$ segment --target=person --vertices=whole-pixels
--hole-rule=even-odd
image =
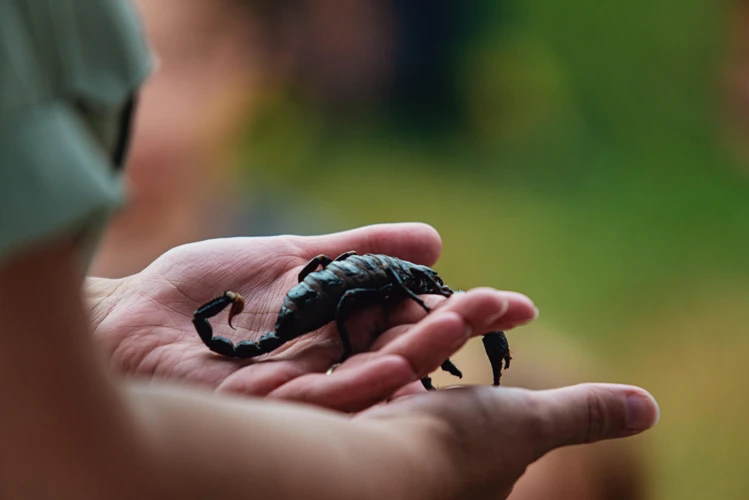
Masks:
[[[474,335],[527,323],[538,314],[532,302],[521,294],[479,288],[442,301],[424,318],[414,304],[406,304],[388,317],[382,335],[328,376],[317,370],[329,363],[335,333],[329,329],[306,336],[260,363],[220,360],[190,344],[188,321],[198,295],[225,286],[262,292],[250,297],[245,329],[264,332],[273,320],[272,306],[310,256],[344,250],[387,253],[429,265],[439,256],[440,242],[435,230],[420,224],[372,226],[327,236],[212,239],[171,249],[141,273],[122,280],[86,282],[87,312],[81,295],[86,268],[107,218],[121,201],[120,179],[137,89],[150,70],[137,19],[129,3],[118,0],[39,1],[11,0],[0,4],[0,320],[4,336],[0,351],[0,442],[0,485],[7,498],[321,498],[495,498],[507,495],[527,466],[550,450],[567,445],[631,436],[655,425],[659,408],[650,394],[638,387],[594,383],[546,391],[480,387],[415,394],[416,383]],[[138,367],[142,377],[121,377],[104,359],[90,332],[115,345],[109,351]],[[206,388],[248,384],[253,369],[264,383],[250,391],[268,398],[221,395]],[[176,380],[142,379],[143,367],[172,376]]]

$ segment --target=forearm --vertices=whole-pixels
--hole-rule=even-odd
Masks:
[[[378,498],[407,499],[434,498],[426,480],[443,475],[433,469],[440,463],[429,454],[418,425],[407,436],[402,425],[398,434],[389,426],[351,421],[343,415],[309,407],[245,398],[232,398],[192,390],[130,382],[127,391],[97,357],[79,292],[81,283],[75,271],[72,247],[66,243],[0,265],[0,321],[4,342],[0,349],[0,400],[5,411],[0,412],[0,482],[4,494],[12,498],[210,498],[219,494],[223,499],[266,498]]]
[[[0,443],[0,481],[4,494],[10,498],[144,498],[143,492],[151,492],[155,498],[160,489],[148,470],[155,465],[148,445],[117,385],[98,358],[90,338],[87,318],[80,300],[80,284],[72,242],[62,241],[12,257],[0,264],[0,330],[3,340],[0,346]]]

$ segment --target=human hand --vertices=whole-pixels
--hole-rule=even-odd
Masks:
[[[133,406],[155,448],[166,456],[174,483],[198,498],[220,490],[224,499],[245,498],[249,494],[266,498],[457,499],[505,499],[527,467],[546,453],[560,447],[630,436],[654,426],[660,413],[654,399],[641,388],[609,384],[587,384],[546,391],[482,387],[458,388],[401,398],[350,416],[309,405],[272,402],[267,399],[229,398],[156,384],[133,388]]]
[[[214,334],[235,339],[255,340],[272,329],[285,294],[297,281],[299,270],[313,257],[320,254],[335,256],[352,249],[360,253],[383,253],[424,265],[433,265],[442,248],[438,233],[424,224],[396,224],[371,226],[332,235],[308,237],[290,236],[217,239],[177,247],[163,255],[141,273],[121,280],[97,282],[99,299],[93,309],[95,335],[101,340],[115,366],[128,373],[191,381],[224,391],[302,401],[344,411],[358,411],[393,396],[423,390],[417,380],[432,371],[467,341],[466,326],[475,334],[508,329],[531,321],[537,313],[530,300],[519,294],[479,288],[444,301],[443,297],[429,297],[426,301],[438,309],[424,319],[424,311],[408,300],[386,315],[376,307],[352,318],[351,326],[354,355],[328,377],[323,373],[340,358],[341,348],[334,324],[285,344],[269,354],[250,360],[227,358],[209,351],[199,338],[191,321],[196,307],[230,289],[246,297],[247,311],[233,320],[237,330],[233,334],[226,321],[213,319]]]
[[[388,431],[402,434],[400,439],[406,441],[422,462],[429,476],[420,478],[419,482],[433,486],[432,491],[414,492],[410,498],[506,498],[527,467],[553,449],[561,447],[635,435],[655,425],[659,418],[659,408],[651,396],[643,390],[635,387],[611,384],[583,384],[575,386],[543,391],[534,391],[504,387],[496,388],[478,387],[453,389],[410,398],[403,398],[358,414],[352,421],[382,427]]]

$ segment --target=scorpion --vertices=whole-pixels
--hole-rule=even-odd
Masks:
[[[243,340],[235,344],[225,337],[215,336],[208,320],[230,306],[228,321],[231,328],[233,318],[244,310],[245,300],[240,294],[229,291],[199,307],[194,314],[193,323],[200,338],[211,351],[233,358],[250,358],[271,352],[287,342],[318,329],[335,320],[343,351],[341,359],[331,370],[353,354],[346,322],[353,310],[376,302],[393,303],[411,298],[428,313],[432,311],[418,295],[423,294],[435,294],[449,297],[456,292],[446,285],[435,270],[384,254],[358,254],[354,251],[348,251],[333,259],[323,254],[312,258],[299,273],[298,282],[286,295],[273,330],[256,341]],[[503,361],[505,370],[510,366],[509,344],[503,331],[484,333],[482,341],[493,370],[493,386],[499,386]],[[441,369],[461,379],[462,373],[449,358],[441,364]],[[430,377],[420,379],[426,389],[435,390]]]

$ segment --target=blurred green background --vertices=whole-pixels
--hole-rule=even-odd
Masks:
[[[656,430],[642,439],[648,450],[654,499],[749,498],[749,387],[747,371],[749,308],[749,174],[727,137],[725,77],[733,48],[729,31],[738,12],[732,4],[699,0],[656,0],[648,3],[577,0],[570,2],[472,2],[467,5],[417,2],[422,10],[439,10],[431,27],[453,20],[437,70],[425,62],[428,79],[409,73],[400,77],[416,79],[373,99],[330,96],[303,78],[287,80],[268,95],[261,112],[250,123],[243,141],[249,197],[295,214],[278,232],[321,232],[386,221],[425,221],[437,227],[444,240],[443,256],[436,267],[450,284],[463,288],[485,285],[527,293],[541,309],[540,326],[577,338],[607,364],[606,380],[639,384],[652,391],[661,404],[662,420]],[[513,339],[532,334],[531,327],[515,332]],[[516,343],[516,364],[523,362]],[[431,21],[411,15],[417,24]]]

